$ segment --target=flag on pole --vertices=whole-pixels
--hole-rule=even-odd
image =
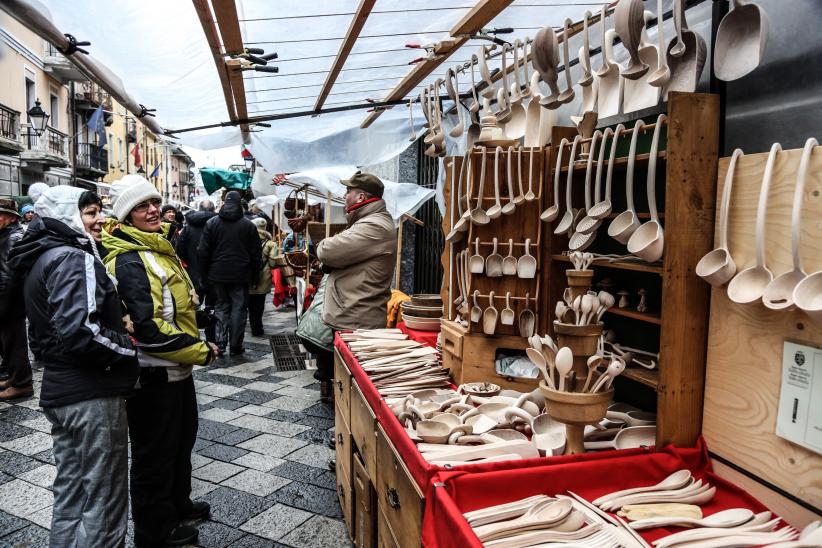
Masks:
[[[105,129],[105,123],[102,105],[100,105],[94,112],[89,119],[87,123],[88,128],[96,133],[98,137],[98,146],[102,147],[106,145],[107,141]]]
[[[141,167],[142,165],[142,161],[140,153],[140,143],[136,143],[131,153],[133,155],[134,159],[134,163],[135,167]]]
[[[151,178],[158,177],[159,175],[159,170],[162,163],[162,162],[158,164],[157,165],[152,172],[150,176]]]

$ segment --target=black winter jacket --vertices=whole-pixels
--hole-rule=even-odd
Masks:
[[[217,215],[206,222],[202,238],[198,248],[198,252],[202,277],[212,282],[227,283],[251,283],[257,280],[261,264],[262,245],[255,225],[244,217],[240,201],[229,196]]]
[[[186,225],[178,237],[175,246],[175,250],[178,256],[186,265],[186,269],[198,294],[202,297],[204,288],[203,280],[198,253],[198,249],[204,230],[206,222],[218,214],[208,211],[188,212],[185,217],[186,221]]]
[[[23,238],[12,250],[10,261],[15,274],[15,287],[22,287],[29,324],[29,342],[33,352],[39,356],[44,369],[40,403],[41,407],[55,407],[97,398],[130,394],[139,375],[136,351],[124,327],[121,303],[114,285],[102,263],[93,256],[90,239],[81,236],[62,222],[48,218],[41,218],[31,223]]]
[[[0,318],[4,320],[24,317],[25,312],[22,306],[22,300],[15,297],[11,287],[12,277],[12,273],[8,259],[11,249],[17,242],[21,240],[25,232],[24,228],[20,223],[15,221],[6,227],[0,230]]]

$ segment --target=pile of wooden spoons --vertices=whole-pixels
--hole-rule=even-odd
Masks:
[[[586,294],[578,296],[571,301],[569,292],[565,292],[566,302],[558,301],[555,310],[557,320],[561,323],[580,326],[595,325],[600,323],[603,315],[615,304],[616,300],[613,295],[605,291],[595,292],[589,290]]]
[[[674,473],[655,485],[632,488],[611,493],[598,498],[592,502],[605,511],[615,511],[625,505],[634,504],[679,503],[701,505],[711,501],[717,489],[700,480],[695,479],[688,470],[683,469]]]

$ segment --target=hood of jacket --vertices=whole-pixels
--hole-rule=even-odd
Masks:
[[[172,244],[165,236],[170,225],[163,223],[163,233],[144,232],[132,226],[121,224],[111,233],[103,232],[103,245],[108,251],[106,258],[107,264],[119,255],[131,251],[149,251],[174,256],[175,252]]]
[[[62,221],[47,217],[39,217],[32,221],[23,237],[13,248],[9,256],[10,267],[16,271],[18,277],[25,277],[39,257],[47,251],[56,247],[67,246],[81,249],[93,255],[92,241],[89,237],[79,234]]]
[[[217,214],[211,211],[194,211],[188,212],[185,216],[186,222],[190,225],[198,227],[204,227],[206,222]]]
[[[236,221],[244,216],[244,212],[239,194],[230,191],[226,196],[225,202],[220,209],[219,216],[226,221]]]

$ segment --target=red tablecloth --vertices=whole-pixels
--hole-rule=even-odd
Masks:
[[[426,505],[423,526],[423,545],[430,548],[481,548],[481,544],[461,514],[465,512],[517,500],[537,494],[557,495],[570,490],[590,501],[607,493],[636,486],[655,484],[675,471],[684,468],[690,469],[694,476],[718,487],[714,499],[701,507],[706,516],[727,508],[746,507],[757,513],[768,509],[745,491],[715,475],[712,470],[704,443],[701,439],[696,449],[678,449],[671,447],[651,454],[635,455],[612,454],[608,460],[588,460],[566,463],[470,474],[458,471],[441,471],[434,478],[435,485]],[[651,541],[681,529],[656,528],[640,532],[646,540]]]
[[[382,427],[402,458],[411,475],[426,496],[430,496],[431,480],[438,473],[447,469],[429,463],[425,460],[381,396],[361,367],[345,342],[336,334],[335,345],[345,361],[364,396]],[[638,455],[648,453],[648,449],[632,449],[617,451],[605,451],[580,455],[540,458],[466,465],[450,468],[466,472],[487,472],[510,469],[517,469],[571,462],[600,460],[622,455]]]
[[[406,326],[404,322],[399,322],[396,327],[400,329],[403,333],[407,334],[409,338],[428,346],[436,348],[438,336],[441,331],[423,331],[411,329]]]

